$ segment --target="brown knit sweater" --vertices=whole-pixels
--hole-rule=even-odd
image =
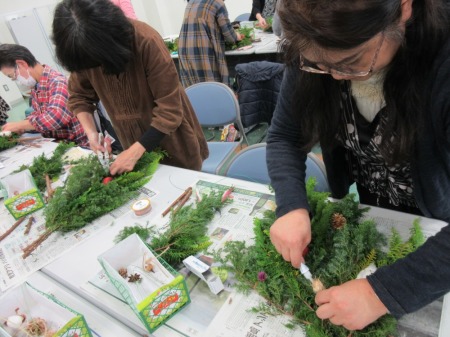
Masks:
[[[170,155],[162,163],[200,171],[203,160],[208,157],[208,147],[201,128],[191,105],[179,80],[176,68],[160,35],[150,26],[142,22],[132,20],[135,30],[134,57],[127,66],[127,70],[118,76],[104,74],[100,67],[94,68],[71,74],[69,81],[69,88],[70,96],[68,104],[69,108],[75,115],[80,112],[95,112],[95,103],[101,100],[107,111],[122,146],[126,149],[139,140],[142,135],[151,126],[155,128],[166,135],[159,146]]]

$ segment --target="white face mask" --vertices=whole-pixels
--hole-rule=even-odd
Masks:
[[[26,78],[21,75],[18,68],[17,69],[17,74],[18,74],[15,80],[16,81],[23,86],[24,86],[31,89],[34,88],[37,83],[37,82],[30,74],[28,69],[27,68],[28,77]]]

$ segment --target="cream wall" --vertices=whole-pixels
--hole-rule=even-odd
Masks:
[[[146,22],[153,27],[163,36],[178,34],[180,30],[186,5],[186,0],[131,0],[139,20]],[[7,20],[19,16],[20,14],[33,15],[33,9],[35,9],[48,36],[51,36],[51,27],[53,16],[53,10],[55,6],[60,0],[0,0],[0,43],[15,43],[7,24]],[[0,75],[0,95],[5,98],[10,105],[14,105],[16,102],[21,101],[21,94],[15,83],[11,81],[4,76]],[[230,20],[233,21],[239,14],[251,11],[252,0],[226,0],[225,3],[229,13]],[[40,62],[49,63],[48,59]],[[42,48],[49,48],[46,45]]]
[[[187,3],[186,0],[132,0],[133,5],[137,15],[140,20],[148,23],[152,26],[163,36],[174,34],[178,34],[181,26],[185,7]],[[14,40],[10,32],[6,23],[6,18],[17,14],[23,11],[30,11],[35,8],[50,6],[55,6],[60,0],[0,0],[0,43],[14,43]],[[240,14],[251,11],[252,0],[226,0],[225,3],[227,7],[231,21]],[[43,24],[47,31],[50,32],[51,22],[51,16],[49,15]]]

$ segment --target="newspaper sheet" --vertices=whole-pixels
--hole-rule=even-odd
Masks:
[[[292,330],[285,327],[290,318],[286,316],[268,316],[251,312],[250,309],[257,306],[261,303],[267,305],[266,301],[256,293],[251,293],[248,297],[238,293],[233,289],[234,280],[232,275],[228,275],[224,283],[226,289],[217,295],[213,295],[206,284],[184,268],[179,271],[185,275],[191,298],[191,303],[168,321],[167,326],[190,337],[259,337],[263,336],[284,337],[301,337],[305,335],[301,328]],[[214,218],[210,224],[208,233],[213,243],[211,249],[218,249],[231,240],[243,240],[251,244],[253,237],[253,218],[261,216],[267,210],[276,208],[273,195],[241,189],[235,189],[232,194],[233,202],[223,208]],[[399,336],[430,337],[437,337],[439,332],[440,316],[442,309],[442,301],[437,301],[414,314],[405,316],[399,323]],[[389,236],[392,227],[396,228],[405,239],[409,236],[409,230],[413,222],[418,216],[372,207],[367,214],[367,218],[373,219],[377,224],[382,232]],[[88,282],[109,293],[113,296],[121,300],[120,295],[101,271]],[[447,224],[443,222],[431,219],[421,218],[420,223],[426,237],[433,235]],[[198,181],[195,187],[201,194],[206,194],[211,190],[224,190],[230,187],[205,181]],[[155,218],[152,225],[163,230],[169,220],[160,216]],[[215,264],[210,257],[201,254],[200,259],[214,268]]]
[[[154,196],[157,192],[144,187],[139,190],[139,194],[122,206],[87,225],[79,230],[66,233],[55,232],[40,245],[30,256],[25,259],[22,258],[22,250],[45,232],[45,219],[43,213],[43,209],[29,215],[13,232],[0,242],[0,293],[19,283],[23,282],[27,276],[40,269],[60,256],[68,250],[77,246],[80,242],[112,224],[118,218],[124,214],[131,212],[131,205],[137,200],[141,198]],[[0,235],[7,231],[15,222],[14,219],[0,201]],[[25,235],[24,232],[26,224],[31,217],[35,218],[29,234]],[[71,151],[71,159],[75,159],[78,155],[75,147],[75,151]],[[51,185],[54,187],[61,184],[59,181]]]
[[[39,210],[29,216],[8,236],[0,243],[0,292],[24,281],[26,277],[43,267],[50,262],[57,258],[66,251],[78,245],[81,241],[89,237],[94,233],[112,223],[114,219],[109,215],[99,218],[94,222],[84,227],[78,231],[65,233],[55,232],[40,245],[27,259],[22,259],[23,249],[39,237],[45,230],[45,220],[43,216],[43,210]],[[0,233],[4,233],[16,222],[3,205],[0,208]],[[34,221],[29,234],[25,235],[24,230],[29,218],[33,217]]]
[[[43,154],[47,156],[51,155],[56,148],[58,144],[51,141],[55,140],[51,138],[38,138],[26,142],[4,151],[0,152],[0,179],[10,174],[21,166],[31,164],[34,158],[38,156]]]

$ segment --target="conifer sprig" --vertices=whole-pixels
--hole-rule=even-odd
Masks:
[[[270,211],[265,213],[263,218],[254,220],[255,243],[250,247],[243,242],[227,242],[224,248],[214,252],[214,259],[221,264],[221,268],[233,273],[238,281],[236,290],[246,292],[255,290],[270,303],[254,308],[254,310],[272,314],[277,313],[289,315],[292,319],[290,327],[300,325],[308,337],[360,337],[364,336],[377,337],[395,336],[397,331],[396,321],[392,316],[386,315],[362,330],[349,333],[345,328],[331,324],[328,320],[324,321],[318,318],[315,313],[317,307],[314,300],[315,296],[310,283],[290,263],[283,260],[270,241],[269,230],[275,219],[275,213]],[[404,243],[395,231],[390,241],[390,253],[386,254],[380,251],[386,240],[377,230],[374,221],[361,220],[368,208],[360,208],[358,203],[351,194],[338,202],[329,202],[327,193],[314,192],[314,181],[310,180],[307,184],[308,198],[312,213],[312,242],[309,247],[309,252],[305,259],[313,275],[318,278],[328,287],[346,282],[354,278],[362,269],[374,262],[392,263],[397,257],[402,257],[423,243],[423,235],[417,222],[414,223],[410,239]],[[258,276],[262,271],[265,276],[263,282]],[[336,227],[336,218],[340,219]],[[339,217],[332,216],[339,213]]]
[[[160,152],[151,152],[143,155],[136,166],[135,171],[124,174],[104,185],[102,181],[106,174],[97,157],[92,155],[83,161],[82,165],[74,166],[64,186],[56,188],[55,192],[44,211],[47,230],[45,234],[56,231],[66,232],[79,229],[101,216],[121,206],[137,193],[137,189],[146,184],[151,178],[164,154]],[[43,240],[39,238],[24,249],[24,258],[28,256]]]

